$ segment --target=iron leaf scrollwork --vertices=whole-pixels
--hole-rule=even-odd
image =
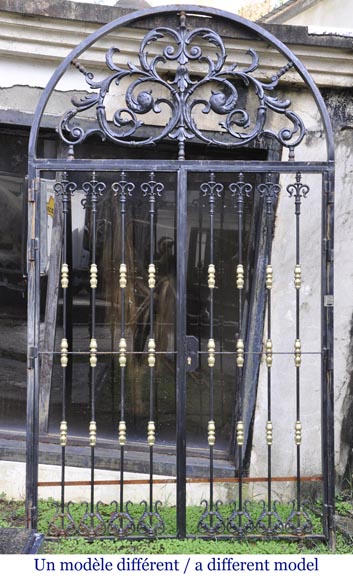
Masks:
[[[70,197],[72,197],[77,189],[77,184],[74,182],[69,180],[66,172],[64,172],[62,180],[58,181],[54,184],[53,188],[57,196],[61,197],[63,204],[63,212],[67,214],[68,208],[68,204],[70,200]]]
[[[306,198],[310,190],[309,186],[301,182],[301,173],[297,171],[295,182],[288,185],[287,190],[289,197],[293,197],[295,202],[295,214],[299,216],[301,209],[301,204],[302,198]]]
[[[220,199],[224,190],[224,187],[222,183],[216,181],[215,173],[211,172],[209,176],[209,181],[205,182],[200,185],[200,190],[202,193],[203,197],[208,197],[209,205],[209,210],[212,215],[214,211],[214,205],[218,197]]]
[[[130,181],[128,181],[126,172],[122,171],[120,174],[120,181],[114,182],[111,187],[114,193],[114,197],[119,197],[120,202],[122,207],[122,211],[126,212],[125,211],[125,204],[128,198],[132,196],[132,192],[133,192],[135,188],[135,184]]]
[[[233,535],[239,538],[241,538],[253,531],[254,527],[254,522],[250,514],[248,507],[250,503],[247,499],[242,507],[237,507],[236,503],[234,503],[234,508],[227,522],[227,530]]]
[[[273,182],[271,173],[266,174],[266,181],[262,183],[257,186],[257,190],[260,196],[260,197],[264,198],[266,205],[266,212],[268,216],[273,214],[275,204],[278,198],[278,196],[281,190],[281,186],[278,184]]]
[[[74,107],[65,113],[59,125],[59,132],[63,140],[71,146],[80,143],[95,133],[116,143],[133,146],[153,144],[167,137],[179,142],[179,158],[184,159],[184,143],[196,137],[209,144],[231,148],[241,147],[257,139],[268,137],[275,140],[292,151],[302,140],[305,134],[304,122],[291,108],[291,101],[272,94],[280,79],[294,64],[290,61],[266,83],[253,76],[259,66],[259,57],[252,47],[246,52],[251,62],[241,70],[236,63],[228,65],[225,45],[221,37],[214,31],[205,27],[188,30],[185,16],[182,12],[179,28],[175,29],[161,26],[150,31],[142,38],[138,55],[139,63],[121,66],[115,62],[120,52],[116,46],[106,52],[106,65],[110,72],[103,80],[98,80],[77,61],[72,62],[84,76],[91,93],[82,98],[73,97],[72,102]],[[76,120],[77,115],[95,108],[95,124],[86,128],[81,127]],[[156,115],[156,132],[147,135],[138,130],[145,124],[141,117],[148,114]],[[280,115],[287,121],[278,131],[269,128],[269,113]],[[121,86],[131,79],[122,97],[112,96],[113,88]],[[207,130],[199,126],[210,112],[216,116],[215,123],[207,121]],[[114,112],[107,117],[107,96],[111,96]],[[249,95],[257,104],[248,109],[247,103]]]
[[[144,507],[144,511],[138,522],[137,529],[140,533],[142,533],[147,537],[152,539],[163,533],[165,530],[165,524],[163,519],[159,511],[159,507],[163,504],[159,501],[156,501],[154,505],[154,512],[152,509],[148,509],[148,503],[144,500],[139,503]]]
[[[245,198],[249,198],[253,190],[252,184],[244,181],[244,174],[239,172],[239,180],[230,184],[229,188],[232,194],[236,199],[236,207],[239,214],[243,214],[243,207]]]
[[[223,503],[219,500],[214,504],[213,508],[209,509],[209,505],[207,499],[201,501],[201,506],[202,504],[205,506],[204,511],[199,521],[198,526],[198,531],[212,537],[220,534],[224,532],[225,528],[225,524],[224,519],[220,513],[219,508]]]
[[[81,504],[85,506],[85,512],[80,521],[78,527],[79,534],[83,536],[92,538],[97,537],[104,535],[106,529],[106,525],[102,516],[99,510],[101,503],[102,502],[98,502],[96,506],[96,511],[91,511],[88,503],[86,501]]]
[[[73,517],[71,513],[70,509],[73,504],[72,502],[68,502],[64,507],[59,503],[55,503],[56,512],[49,523],[48,528],[48,535],[52,537],[69,537],[74,535],[77,531],[76,525]]]
[[[263,500],[259,502],[262,507],[262,511],[257,521],[255,526],[257,531],[265,536],[270,537],[277,535],[284,531],[284,523],[281,518],[278,512],[277,506],[279,505],[279,501],[277,500],[274,501],[272,507],[266,506],[265,500],[264,502]]]
[[[301,507],[295,506],[296,502],[293,500],[291,502],[292,510],[285,523],[285,530],[288,532],[298,536],[313,533],[313,523],[304,507],[308,502],[304,502]]]
[[[133,502],[126,502],[125,511],[119,509],[117,501],[113,501],[110,505],[115,508],[115,509],[110,516],[107,526],[108,532],[117,537],[122,538],[126,537],[132,534],[135,530],[135,525],[134,520],[132,516],[129,512],[129,509]]]
[[[91,181],[87,181],[82,184],[82,190],[84,191],[85,197],[81,201],[82,207],[86,208],[92,207],[92,211],[95,211],[97,203],[98,203],[99,199],[103,197],[103,193],[106,188],[106,184],[101,181],[97,181],[95,172],[93,172]]]
[[[162,192],[165,190],[164,184],[155,180],[155,173],[151,172],[149,175],[149,181],[143,182],[141,185],[141,190],[143,193],[143,197],[148,197],[150,205],[153,207],[155,203],[157,198],[162,196]]]

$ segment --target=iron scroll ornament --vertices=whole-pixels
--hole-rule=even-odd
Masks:
[[[139,67],[129,62],[124,69],[113,61],[120,50],[112,46],[106,53],[106,64],[111,73],[100,82],[76,60],[72,62],[84,76],[87,84],[94,92],[82,98],[72,97],[74,108],[67,111],[60,122],[59,133],[64,142],[70,145],[80,144],[91,134],[99,134],[103,140],[108,139],[120,145],[141,146],[154,144],[168,137],[179,142],[179,158],[184,159],[184,143],[196,137],[209,145],[232,148],[241,147],[257,139],[268,137],[276,140],[291,151],[301,142],[305,134],[305,127],[300,117],[290,109],[291,101],[269,94],[277,87],[280,78],[294,65],[290,60],[269,82],[263,82],[253,76],[259,65],[258,54],[251,47],[247,52],[251,61],[248,66],[240,70],[236,63],[226,67],[227,54],[223,40],[216,32],[208,28],[187,29],[185,15],[181,14],[181,23],[177,30],[166,27],[158,27],[148,32],[143,38],[138,55]],[[123,106],[116,107],[110,122],[107,117],[106,100],[113,86],[121,86],[130,76],[132,80],[125,91]],[[147,137],[137,131],[145,124],[139,116],[150,114],[161,114],[162,110],[169,117],[165,124]],[[220,118],[217,126],[208,129],[212,134],[197,125],[195,112],[204,116],[211,112]],[[83,128],[77,122],[76,115],[96,107],[96,125]],[[276,131],[270,130],[266,125],[269,111],[284,116],[289,123]],[[248,96],[251,90],[259,104],[249,114],[240,95]],[[196,64],[197,73],[189,66],[193,60]]]

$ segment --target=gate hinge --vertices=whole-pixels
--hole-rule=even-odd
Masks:
[[[27,527],[32,530],[37,528],[38,510],[36,506],[34,506],[32,501],[29,502],[26,512],[27,526]]]
[[[32,203],[36,202],[39,190],[40,184],[40,179],[41,178],[37,177],[33,179],[32,179],[29,187],[28,188],[28,203]]]
[[[30,240],[29,249],[29,253],[28,257],[29,261],[34,261],[36,260],[36,256],[39,245],[38,242],[38,238],[33,238]]]
[[[332,244],[331,240],[327,239],[324,239],[323,243],[324,245],[324,250],[326,253],[326,261],[329,262],[333,262],[334,260],[334,251],[332,248]]]
[[[334,366],[333,365],[333,354],[332,349],[326,348],[324,350],[325,365],[326,369],[328,372],[333,371]]]
[[[324,193],[328,195],[328,200],[327,200],[329,204],[333,204],[334,202],[334,174],[327,172],[324,177],[323,184]]]
[[[28,358],[28,369],[31,370],[34,368],[34,361],[38,356],[38,347],[37,347],[31,346],[33,347],[29,347]]]
[[[324,296],[324,306],[327,307],[333,307],[334,305],[334,296],[331,294]]]

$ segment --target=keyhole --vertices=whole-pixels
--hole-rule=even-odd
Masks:
[[[188,356],[187,359],[187,363],[190,367],[192,362],[191,356]]]

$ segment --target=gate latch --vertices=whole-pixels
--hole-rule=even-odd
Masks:
[[[186,371],[191,372],[195,371],[199,365],[199,343],[198,339],[194,336],[186,336],[186,349],[185,347],[186,355]]]

